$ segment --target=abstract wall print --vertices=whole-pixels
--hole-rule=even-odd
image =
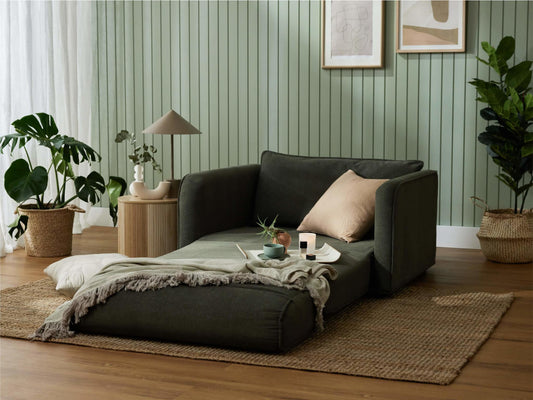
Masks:
[[[439,52],[465,52],[465,0],[398,0],[396,4],[397,27],[396,44],[397,52],[404,53]]]
[[[383,0],[371,1],[357,0],[323,0],[322,5],[322,68],[381,68],[383,64]]]

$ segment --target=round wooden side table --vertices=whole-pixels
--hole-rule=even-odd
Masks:
[[[118,252],[129,257],[157,257],[168,253],[177,249],[177,199],[147,200],[142,200],[136,197],[127,195],[119,197],[118,202]]]

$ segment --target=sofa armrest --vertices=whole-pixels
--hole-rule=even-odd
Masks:
[[[251,225],[254,219],[253,214],[259,169],[260,165],[248,165],[236,167],[226,168],[186,175],[181,182],[178,200],[178,240],[180,248],[207,234],[237,227]]]
[[[404,286],[418,276],[435,263],[437,203],[438,191],[438,177],[436,171],[420,171],[389,180],[376,191],[375,229],[374,233],[375,245],[374,253],[375,261],[371,275],[371,291],[385,294],[390,293]]]

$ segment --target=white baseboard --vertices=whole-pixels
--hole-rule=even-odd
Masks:
[[[450,247],[455,248],[478,249],[480,248],[476,234],[480,228],[474,227],[446,226],[437,226],[437,247]],[[91,207],[88,218],[90,225],[113,227],[113,224],[108,209],[103,207]]]
[[[437,247],[447,247],[471,249],[480,249],[479,241],[476,235],[480,228],[476,227],[447,226],[437,226]]]

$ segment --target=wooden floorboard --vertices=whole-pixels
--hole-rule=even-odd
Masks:
[[[512,306],[488,340],[451,385],[444,386],[377,379],[198,360],[192,360],[156,355],[115,351],[68,345],[0,338],[0,399],[207,399],[310,399],[407,399],[411,400],[434,399],[533,399],[533,264],[507,265],[487,262],[478,250],[438,249],[436,265],[414,283],[415,285],[471,291],[486,291],[494,293],[514,292],[516,298]],[[41,258],[27,257],[22,249],[0,260],[0,289],[44,278],[43,269],[58,258]],[[74,235],[73,254],[117,252],[117,232],[115,228],[92,227],[80,235]]]

